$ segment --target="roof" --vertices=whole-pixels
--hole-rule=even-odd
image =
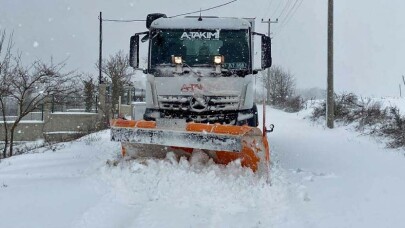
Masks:
[[[152,22],[151,28],[160,29],[227,29],[232,30],[247,29],[251,26],[248,20],[239,18],[215,18],[211,17],[207,18],[203,18],[200,22],[197,18],[189,18],[159,18]]]

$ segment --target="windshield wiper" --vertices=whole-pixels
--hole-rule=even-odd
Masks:
[[[194,71],[189,65],[184,62],[183,61],[183,65],[184,65],[193,73],[197,76],[199,77],[203,77],[199,74],[197,73],[199,72]]]

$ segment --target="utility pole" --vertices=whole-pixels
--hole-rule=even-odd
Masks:
[[[328,40],[327,44],[328,48],[327,59],[328,64],[327,77],[327,108],[326,112],[327,120],[327,127],[331,129],[334,128],[334,96],[333,73],[333,42],[334,22],[334,18],[333,11],[334,1],[332,0],[328,0]]]
[[[102,12],[100,12],[99,17],[99,84],[103,84],[102,77],[102,20]]]
[[[267,23],[268,25],[268,35],[270,38],[271,30],[271,24],[274,23],[278,23],[278,17],[275,21],[271,21],[271,19],[269,19],[266,21],[265,22],[263,18],[261,21],[263,23]]]
[[[275,21],[271,21],[270,17],[267,21],[264,21],[263,18],[261,22],[263,23],[267,23],[268,25],[268,35],[270,38],[271,32],[271,24],[274,23],[278,23],[278,17]],[[267,69],[267,75],[269,81],[270,79],[270,68]],[[264,98],[263,100],[264,106],[266,102],[266,98]],[[265,97],[268,97],[269,91],[267,91],[267,96]]]

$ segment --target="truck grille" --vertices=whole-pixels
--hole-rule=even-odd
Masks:
[[[170,95],[170,96],[164,95],[166,96],[158,96],[159,108],[166,110],[175,110],[188,111],[199,112],[214,111],[218,111],[239,110],[239,103],[240,99],[239,96],[200,96],[202,97],[190,96],[178,95],[174,96]]]
[[[222,112],[216,113],[194,113],[186,111],[185,112],[181,112],[171,111],[168,110],[166,111],[161,112],[160,118],[164,118],[171,119],[173,118],[178,119],[184,119],[188,122],[192,121],[196,123],[212,123],[231,124],[235,124],[235,122],[238,116],[238,113],[228,112],[220,113]]]

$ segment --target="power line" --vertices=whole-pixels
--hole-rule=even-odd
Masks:
[[[276,15],[276,14],[280,8],[282,4],[283,0],[280,0],[279,3],[275,9],[275,10],[271,16]]]
[[[147,20],[138,19],[128,20],[112,19],[104,19],[101,21],[114,22],[143,22]]]
[[[294,5],[293,5],[291,9],[290,7],[290,9],[286,15],[286,17],[285,15],[286,21],[290,15],[295,8],[299,0],[295,0]]]
[[[290,17],[286,16],[286,18],[285,25],[289,23],[289,22],[294,16],[302,4],[304,0],[301,0],[297,6],[292,12],[293,13],[288,16]]]
[[[187,15],[197,13],[207,11],[214,9],[219,8],[221,7],[232,3],[237,1],[239,0],[234,0],[218,5],[214,6],[209,8],[203,9],[196,11],[185,13],[180,14],[172,16],[168,17],[170,18],[174,18],[175,17]],[[102,19],[102,21],[111,22],[143,22],[147,20],[141,19],[133,19],[129,20],[117,19]]]
[[[301,0],[297,6],[297,4],[299,0],[296,0],[296,1],[293,6],[290,10],[285,17],[285,19],[278,29],[277,32],[278,35],[282,30],[289,22],[295,15],[298,10],[302,4],[304,0]]]
[[[289,8],[291,6],[292,0],[288,0],[285,5],[283,9],[279,15],[278,18],[282,18],[280,17],[286,12],[287,8]]]
[[[174,18],[175,17],[187,15],[197,13],[211,10],[217,8],[230,4],[239,0],[233,0],[228,2],[227,2],[216,6],[204,9],[203,9],[196,11],[185,13],[180,14],[172,16],[168,17],[170,18]]]
[[[269,13],[270,7],[274,1],[273,0],[269,0],[269,3],[265,11],[265,16],[264,14],[263,18],[267,17],[268,13]]]
[[[301,0],[300,2],[291,15],[288,19],[287,18],[286,24],[292,19],[302,4],[304,0]]]

